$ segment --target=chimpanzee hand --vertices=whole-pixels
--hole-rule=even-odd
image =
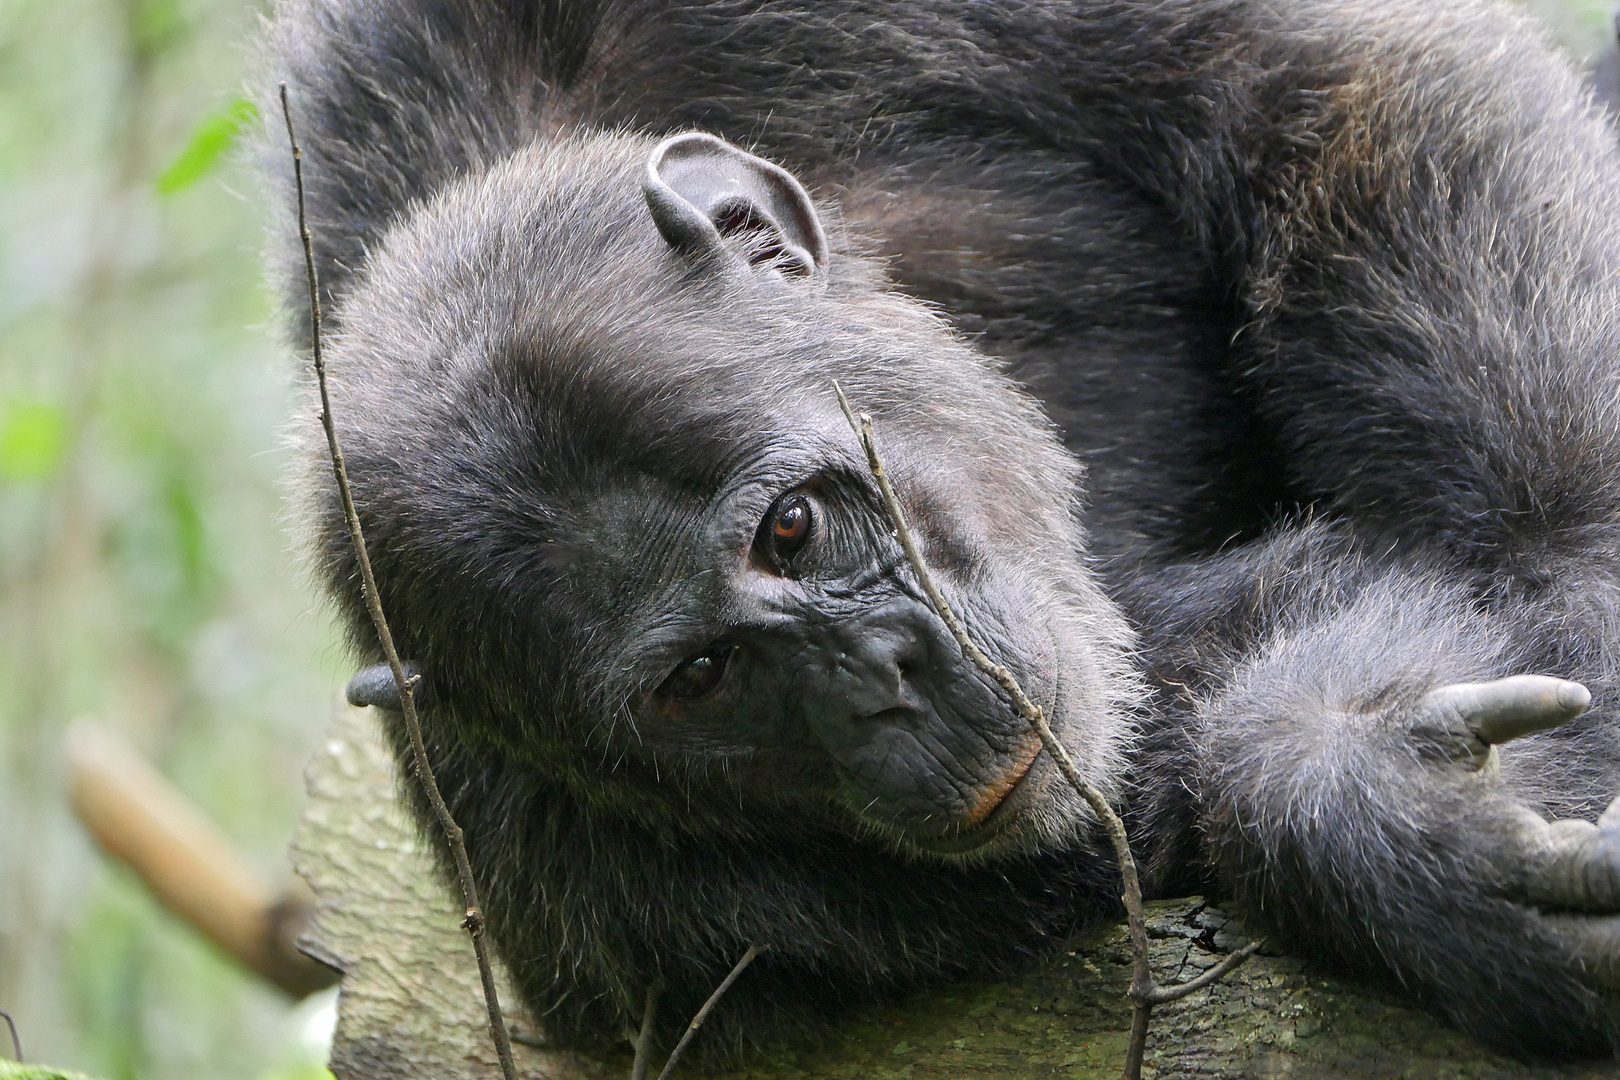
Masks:
[[[1543,918],[1570,947],[1585,982],[1620,991],[1620,799],[1615,800],[1595,824],[1581,819],[1547,820],[1522,804],[1498,854],[1505,891],[1511,898],[1543,910]],[[1430,737],[1467,768],[1489,772],[1497,766],[1496,746],[1522,736],[1556,727],[1583,713],[1590,701],[1590,693],[1581,684],[1543,676],[1523,675],[1487,683],[1447,685],[1426,695],[1414,709],[1413,734]]]

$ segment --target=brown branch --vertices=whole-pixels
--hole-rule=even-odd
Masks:
[[[756,945],[751,946],[701,1007],[671,1053],[657,1079],[667,1080],[681,1054],[718,1002],[742,973],[759,955],[768,950],[770,945]]]
[[[294,165],[299,232],[303,249],[311,315],[312,361],[320,393],[321,418],[343,511],[362,577],[362,593],[398,690],[416,772],[452,852],[465,907],[461,925],[471,937],[478,964],[488,1015],[489,1031],[496,1048],[505,1080],[515,1080],[516,1071],[485,938],[485,920],[462,834],[442,796],[429,763],[414,700],[414,677],[407,678],[382,607],[333,419],[322,346],[319,289],[311,236],[307,224],[301,152],[296,139],[285,82],[278,89]]]
[[[262,882],[212,821],[118,733],[81,720],[70,729],[66,740],[72,806],[77,817],[104,852],[131,868],[161,904],[247,967],[296,998],[334,984],[337,974],[296,951],[293,940],[310,910],[309,901],[293,892],[278,896]]]
[[[833,386],[843,413],[860,441],[903,550],[928,599],[970,661],[1006,691],[1017,710],[1039,736],[1046,752],[1104,825],[1113,844],[1121,874],[1134,973],[1128,992],[1133,1004],[1133,1020],[1124,1073],[1125,1080],[1139,1080],[1151,1010],[1157,1002],[1174,1000],[1214,981],[1252,955],[1253,947],[1233,954],[1214,969],[1219,974],[1201,976],[1182,987],[1160,988],[1154,983],[1149,963],[1145,916],[1138,872],[1123,821],[1103,794],[1082,775],[1046,720],[1043,710],[1027,696],[1009,669],[993,661],[975,644],[934,581],[902,509],[877,449],[871,416],[862,412],[858,419],[840,385],[835,381]]]

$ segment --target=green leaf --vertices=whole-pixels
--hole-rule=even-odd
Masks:
[[[160,176],[156,183],[158,194],[166,196],[174,194],[190,186],[214,169],[230,149],[244,126],[258,118],[257,109],[251,101],[239,98],[224,109],[206,118],[198,124],[188,145]]]
[[[26,481],[44,479],[55,471],[66,450],[66,416],[59,407],[43,403],[17,403],[7,406],[0,416],[0,481]]]

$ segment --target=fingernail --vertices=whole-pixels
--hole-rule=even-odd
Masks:
[[[1590,691],[1580,682],[1564,681],[1560,684],[1557,694],[1557,701],[1560,708],[1564,710],[1577,713],[1585,710],[1590,703],[1591,697]]]

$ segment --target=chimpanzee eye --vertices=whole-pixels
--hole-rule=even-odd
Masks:
[[[790,494],[777,502],[768,513],[760,531],[758,542],[764,556],[780,573],[785,573],[793,557],[803,548],[811,533],[813,518],[811,500],[802,494]]]
[[[684,702],[696,701],[710,694],[720,683],[733,650],[729,646],[712,649],[683,663],[670,675],[660,687],[658,693],[672,700]]]

